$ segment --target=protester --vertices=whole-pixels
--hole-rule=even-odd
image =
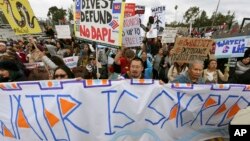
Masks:
[[[56,55],[57,55],[62,58],[67,57],[65,56],[69,56],[68,55],[67,49],[66,51],[64,44],[60,41],[57,41],[56,44],[57,50]]]
[[[23,63],[27,63],[28,61],[27,62],[27,57],[23,49],[25,48],[18,45],[15,45],[14,48],[16,52],[16,53],[22,62]]]
[[[41,51],[42,50],[38,49],[35,43],[30,43],[27,45],[29,50],[29,54],[27,55],[27,59],[29,63],[32,63],[39,62],[42,60],[39,58],[39,54]]]
[[[205,82],[206,83],[208,84],[213,83],[219,83],[220,81],[220,80],[224,82],[227,82],[229,77],[229,67],[226,67],[224,71],[224,75],[218,68],[217,70],[217,61],[214,59],[210,59],[208,63],[208,68],[204,70],[203,75]]]
[[[163,56],[163,49],[161,49],[163,48],[159,49],[158,53],[154,56],[153,65],[153,79],[159,79],[160,64],[161,60]]]
[[[171,60],[173,53],[173,48],[169,48],[169,49],[164,51],[164,54],[162,58],[161,57],[159,72],[159,79],[166,83],[168,83],[169,79],[168,78],[168,74],[169,70],[172,65],[172,60]]]
[[[1,42],[0,43],[0,55],[2,55],[6,52],[7,48],[5,43]]]
[[[170,68],[168,71],[168,76],[167,74],[169,82],[171,82],[179,75],[187,71],[188,69],[187,64],[182,62],[174,62],[174,63]]]
[[[0,61],[0,82],[11,82],[26,81],[27,79],[25,75],[22,71],[14,62],[10,61]]]
[[[53,79],[59,80],[66,79],[71,79],[75,78],[74,74],[72,72],[68,67],[64,65],[65,66],[59,66],[59,67],[55,69],[53,76]]]
[[[85,79],[100,79],[98,78],[102,79],[103,78],[102,67],[100,63],[96,61],[96,56],[95,58],[94,54],[90,54],[88,64],[86,66],[86,70],[88,70],[84,72],[83,77]],[[97,70],[98,68],[98,72]]]
[[[80,47],[81,47],[79,59],[77,65],[78,66],[86,67],[87,64],[89,59],[90,54],[92,53],[90,48],[89,44],[84,43],[86,44],[81,44]]]
[[[142,52],[140,59],[141,58],[143,62],[143,65],[144,69],[142,73],[144,74],[144,78],[147,79],[152,79],[152,64],[149,60],[147,56],[147,52],[143,51],[145,52]]]
[[[131,49],[124,49],[124,53],[124,55],[122,50],[120,50],[118,51],[117,55],[116,55],[114,60],[116,65],[119,65],[121,69],[121,75],[122,75],[126,74],[129,70],[130,63],[131,61],[135,56],[134,50],[133,52]]]
[[[238,61],[237,60],[235,74],[238,75],[240,75],[244,73],[248,70],[250,69],[250,56],[245,56],[242,58]]]
[[[205,80],[202,78],[202,74],[204,65],[202,61],[196,60],[194,61],[189,63],[188,70],[184,73],[176,77],[172,82],[173,83],[182,83],[199,84],[205,84]]]
[[[237,80],[236,79],[234,83],[241,84],[250,84],[250,69],[247,70],[247,71],[240,75],[239,76]]]
[[[99,50],[98,53],[98,58],[97,59],[99,63],[100,63],[102,68],[101,67],[102,71],[102,77],[103,79],[107,79],[108,77],[108,57],[106,53],[105,54],[106,50],[107,49],[102,49],[104,50]]]
[[[124,76],[124,78],[129,79],[143,79],[144,77],[143,73],[142,73],[144,69],[143,64],[143,62],[141,58],[137,58],[137,57],[133,59],[132,58],[130,65],[130,69]]]

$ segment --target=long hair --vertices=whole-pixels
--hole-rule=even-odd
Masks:
[[[55,72],[59,69],[61,69],[65,71],[68,76],[68,80],[69,79],[75,78],[75,76],[71,70],[70,71],[70,67],[69,69],[66,65],[63,65],[58,67],[54,70],[53,79],[55,79]]]
[[[62,66],[66,64],[64,62],[60,57],[56,56],[51,56],[50,60],[51,58],[51,62],[52,61],[58,66]]]
[[[184,69],[185,71],[185,69],[187,66],[186,62],[185,64],[184,62],[182,66],[181,66],[176,62],[174,62],[174,66],[176,69],[178,74],[180,74]]]

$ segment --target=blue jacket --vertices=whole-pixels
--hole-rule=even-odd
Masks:
[[[189,83],[194,84],[193,80],[192,82],[191,79],[189,77],[187,70],[186,72],[182,74],[177,76],[175,79],[175,80],[172,81],[172,83]],[[198,81],[194,83],[196,84],[205,84],[205,81],[202,77],[202,76],[198,79]]]

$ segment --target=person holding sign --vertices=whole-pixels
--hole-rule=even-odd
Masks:
[[[205,80],[202,78],[202,74],[204,65],[202,61],[198,60],[196,60],[194,61],[189,63],[188,70],[187,72],[186,70],[186,72],[182,74],[177,76],[175,80],[172,81],[172,83],[182,83],[199,84],[205,84]]]
[[[130,49],[124,49],[124,51],[120,50],[118,52],[116,55],[114,60],[115,64],[120,66],[121,70],[121,75],[123,75],[127,73],[130,69],[129,68],[131,60],[135,57],[135,55],[134,51],[133,51]],[[124,55],[123,53],[124,52]]]
[[[208,63],[208,68],[204,70],[203,74],[204,80],[205,78],[205,83],[209,84],[214,83],[219,83],[219,79],[223,81],[223,82],[227,82],[229,77],[229,67],[226,67],[224,71],[224,75],[218,68],[217,70],[217,61],[214,59],[210,59]]]

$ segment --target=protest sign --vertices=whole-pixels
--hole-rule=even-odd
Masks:
[[[178,31],[178,29],[174,28],[169,28],[169,27],[165,29],[162,34],[162,41],[160,42],[165,43],[174,43],[175,41],[176,36]]]
[[[92,1],[86,0],[78,0],[76,1],[75,10],[75,22],[76,20],[75,29],[75,33],[76,37],[92,42],[97,42],[98,44],[111,45],[117,47],[121,46],[122,44],[122,33],[124,18],[123,20],[124,14],[125,4],[123,0],[109,1],[111,0],[95,0],[97,1],[90,0]]]
[[[152,15],[154,18],[154,24],[152,26],[153,29],[157,29],[159,35],[160,32],[163,32],[165,26],[166,20],[166,7],[164,6],[157,6],[152,8],[151,9]]]
[[[57,81],[21,82],[15,83],[0,83],[0,120],[1,128],[0,140],[20,140],[24,141],[35,140],[67,140],[78,141],[83,139],[86,141],[140,141],[198,141],[220,136],[227,137],[228,133],[228,125],[236,113],[241,109],[246,108],[249,104],[250,94],[249,96],[250,87],[246,85],[232,85],[226,84],[204,85],[176,84],[159,85],[159,81],[147,80],[134,80],[113,81],[105,80],[93,80],[75,81],[71,80]]]
[[[140,19],[141,23],[141,24],[145,24],[144,21],[145,7],[145,6],[140,5],[136,5],[135,10],[136,15],[138,15]],[[142,28],[140,28],[141,32],[141,36],[144,37],[145,35],[145,33]]]
[[[79,56],[73,56],[71,57],[63,58],[64,63],[70,68],[74,68],[77,67],[77,63],[79,58]]]
[[[124,19],[123,37],[123,40],[122,45],[126,47],[133,47],[140,46],[142,42],[142,37],[139,35],[141,35],[140,30],[141,32],[140,28],[140,24],[139,17],[140,16],[136,15],[132,17],[128,17]]]
[[[135,15],[136,14],[135,11],[135,3],[126,3],[125,6],[125,10],[124,17],[126,18],[127,17],[131,17]]]
[[[244,45],[248,48],[250,48],[250,36],[246,36],[246,45]]]
[[[0,2],[0,8],[3,12],[7,20],[11,27],[14,31],[16,35],[25,34],[29,34],[40,33],[42,32],[40,26],[36,17],[35,17],[31,7],[28,1],[26,0],[2,0],[2,2]]]
[[[206,59],[210,49],[211,49],[214,42],[213,40],[207,39],[196,38],[192,38],[180,37],[182,38],[177,38],[175,43],[173,56],[172,57],[172,61],[175,62],[175,61],[182,62],[187,62],[187,63],[195,60],[199,60],[203,61]]]
[[[71,34],[69,25],[56,25],[55,28],[56,28],[57,36],[58,39],[71,39]]]
[[[151,29],[148,33],[147,31],[146,37],[149,38],[156,38],[157,36],[157,29]],[[144,33],[145,35],[145,32]]]
[[[44,67],[45,66],[44,62],[36,62],[32,63],[24,63],[24,64],[27,70],[28,69],[32,69],[40,67]]]
[[[216,43],[215,56],[217,58],[224,58],[239,57],[243,57],[245,52],[247,43],[246,36],[240,36],[238,37],[232,37],[228,38],[216,39]]]
[[[138,15],[139,15],[140,20],[143,21],[144,21],[145,7],[145,6],[140,5],[136,5],[135,9],[135,13]]]

